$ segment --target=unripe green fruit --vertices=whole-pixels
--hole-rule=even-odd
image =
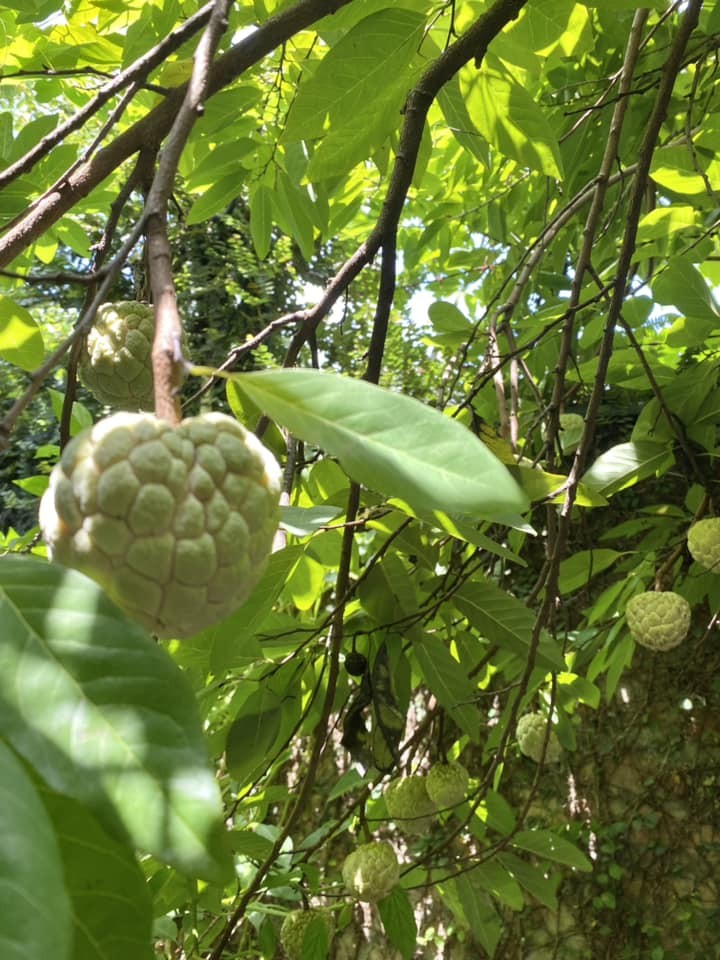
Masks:
[[[538,713],[531,713],[523,716],[518,720],[516,728],[516,737],[521,753],[538,763],[542,759],[548,721],[546,717]],[[554,763],[560,761],[562,754],[562,749],[554,731],[551,728],[544,757],[545,762]]]
[[[350,651],[345,658],[345,668],[348,674],[356,677],[364,675],[368,666],[368,661],[364,654],[356,651]]]
[[[704,567],[716,573],[720,573],[720,518],[706,518],[695,523],[690,529],[687,535],[688,547],[690,553],[694,560]]]
[[[327,944],[331,942],[334,932],[334,920],[332,914],[329,910],[320,908],[311,908],[306,910],[297,910],[286,915],[281,926],[280,939],[288,960],[302,960],[304,938],[310,924],[317,920],[325,926],[327,934]]]
[[[461,764],[456,762],[445,764],[435,764],[429,771],[426,778],[427,794],[438,809],[443,809],[457,805],[465,799],[469,781],[469,775],[467,771]]]
[[[150,414],[116,413],[76,436],[65,449],[40,504],[40,525],[52,560],[79,570],[96,580],[123,611],[160,637],[186,638],[227,616],[244,601],[264,571],[279,518],[278,507],[282,474],[273,456],[234,419],[216,412],[185,420],[176,427]]]
[[[640,644],[654,650],[667,651],[679,645],[686,637],[691,622],[691,609],[686,600],[678,594],[671,591],[659,592],[651,591],[634,596],[627,604],[625,610],[628,626],[635,640]]]
[[[426,777],[422,776],[412,776],[399,778],[390,782],[385,788],[384,795],[389,816],[393,819],[399,821],[399,825],[406,833],[417,833],[425,831],[429,825],[435,813],[436,807],[428,794]]]
[[[384,899],[398,883],[400,871],[396,855],[392,846],[388,841],[377,841],[360,846],[346,857],[342,869],[343,880],[347,888],[357,899],[371,902]]]
[[[152,307],[135,301],[102,304],[98,309],[94,326],[89,333],[81,351],[78,370],[81,380],[101,403],[128,410],[152,409],[154,404],[151,354],[154,336],[154,312]]]

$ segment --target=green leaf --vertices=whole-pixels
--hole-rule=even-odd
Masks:
[[[352,478],[389,496],[398,495],[420,510],[436,509],[463,514],[500,517],[527,509],[527,500],[506,469],[467,428],[411,398],[391,392],[362,381],[316,371],[287,369],[235,375],[235,383],[263,410],[302,440],[316,444],[338,458]]]
[[[505,868],[529,893],[550,910],[554,911],[558,909],[557,889],[559,878],[548,875],[544,867],[537,867],[530,864],[509,852],[502,852],[497,855],[497,859]]]
[[[254,248],[259,259],[264,259],[271,249],[272,235],[272,210],[273,206],[272,199],[272,192],[269,187],[261,183],[252,190],[250,198],[250,229]]]
[[[413,910],[406,892],[401,887],[395,887],[388,896],[378,903],[378,907],[386,935],[394,947],[399,950],[405,960],[412,960],[417,944],[417,929]]]
[[[685,316],[707,320],[716,323],[720,315],[710,290],[702,275],[693,264],[680,258],[669,261],[666,269],[661,273],[652,285],[655,300],[659,303],[675,306]]]
[[[599,456],[583,476],[582,481],[586,488],[600,492],[603,496],[608,497],[651,476],[658,476],[667,471],[674,462],[674,456],[669,446],[648,441],[639,441],[620,444],[611,448]]]
[[[310,77],[303,78],[289,114],[283,137],[286,142],[320,138],[328,126],[332,131],[337,123],[366,110],[368,103],[377,104],[377,94],[387,86],[388,78],[394,78],[403,72],[415,54],[425,25],[425,18],[416,12],[399,7],[390,7],[366,17],[354,26],[341,40],[334,44]]]
[[[472,877],[472,873],[466,873],[456,876],[452,882],[471,932],[474,938],[483,948],[490,958],[494,957],[497,946],[502,936],[503,930],[503,923],[488,896],[479,886]]]
[[[508,650],[525,662],[528,656],[535,619],[534,613],[518,600],[500,588],[489,582],[475,580],[466,584],[456,593],[455,600],[457,607],[468,619],[490,642]],[[562,654],[549,636],[543,635],[537,650],[536,665],[546,670],[555,671],[565,669]]]
[[[549,860],[563,864],[584,872],[592,872],[592,863],[574,844],[553,832],[545,830],[520,831],[513,835],[511,842],[513,846]]]
[[[44,355],[44,345],[41,331],[29,311],[6,296],[0,296],[0,357],[5,360],[29,371],[36,369],[42,362]]]
[[[288,532],[296,536],[307,536],[312,534],[332,523],[335,518],[342,514],[342,508],[330,506],[322,506],[307,508],[281,506],[281,517],[280,526]]]
[[[461,92],[458,77],[455,76],[441,88],[437,99],[446,121],[457,142],[488,168],[490,164],[488,144],[473,123],[467,109],[465,100]]]
[[[187,214],[186,221],[188,225],[196,224],[208,219],[215,214],[225,209],[231,201],[235,199],[243,189],[243,178],[235,171],[218,180],[203,193],[193,204]]]
[[[524,897],[519,884],[509,871],[499,862],[494,859],[481,864],[470,872],[469,879],[479,887],[489,893],[504,905],[515,911],[521,911],[524,906]]]
[[[474,742],[479,742],[482,730],[481,717],[476,703],[477,697],[477,689],[467,675],[468,671],[457,662],[443,643],[426,636],[421,639],[413,642],[413,651],[428,687],[455,722]]]
[[[576,553],[561,562],[558,584],[561,594],[565,595],[587,585],[592,577],[613,565],[624,554],[611,549],[600,548],[582,551]]]
[[[271,556],[264,574],[246,602],[237,610],[220,622],[201,632],[196,639],[200,646],[206,641],[211,648],[210,665],[212,672],[219,675],[245,661],[249,650],[252,659],[256,659],[256,646],[249,643],[255,636],[270,613],[285,584],[305,550],[304,546],[297,545],[274,552]]]
[[[194,697],[186,679],[162,649],[136,625],[127,620],[89,577],[34,558],[7,556],[0,559],[0,728],[14,749],[36,768],[48,785],[88,806],[109,833],[197,876],[223,880],[230,865],[223,843],[219,792],[208,759]]]
[[[486,140],[506,157],[516,160],[520,165],[557,179],[562,179],[562,160],[557,140],[542,110],[502,65],[499,59],[487,56],[479,73],[475,68],[466,68],[459,74],[470,116]]]
[[[66,884],[73,905],[74,937],[72,960],[150,960],[153,955],[151,939],[153,914],[152,901],[144,873],[140,869],[131,850],[109,837],[88,810],[70,798],[45,792],[43,796],[44,803],[56,827],[64,867]]]
[[[228,769],[234,778],[243,786],[249,785],[256,776],[264,772],[271,759],[271,752],[280,731],[282,715],[280,698],[272,691],[261,687],[248,698],[228,732],[226,747],[226,760]]]
[[[0,739],[0,916],[0,940],[3,960],[46,960],[51,957],[61,960],[71,960],[72,920],[71,905],[66,888],[60,849],[53,825],[31,779],[13,752]]]

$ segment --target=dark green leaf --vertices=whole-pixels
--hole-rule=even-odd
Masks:
[[[261,687],[248,698],[228,732],[226,748],[226,760],[228,769],[232,775],[243,786],[249,784],[253,778],[264,772],[272,758],[272,749],[280,731],[282,715],[281,702],[274,692]]]
[[[455,722],[475,742],[479,742],[483,727],[482,718],[477,705],[477,689],[468,676],[468,669],[457,662],[443,643],[429,636],[424,637],[413,643],[413,652],[422,672],[426,684]]]
[[[66,886],[60,849],[53,825],[31,779],[13,752],[0,740],[0,904],[0,939],[3,960],[46,960],[51,957],[61,960],[71,960],[72,930],[72,909]]]
[[[199,876],[225,877],[230,862],[223,843],[219,792],[208,759],[195,701],[186,679],[163,650],[138,627],[126,619],[90,578],[34,558],[7,556],[0,559],[0,728],[16,751],[35,766],[48,785],[88,806],[111,834]]]
[[[151,939],[153,912],[149,888],[131,850],[109,837],[88,810],[70,798],[45,792],[42,799],[55,825],[59,841],[67,887],[73,904],[74,940],[72,960],[150,960],[153,955]]]
[[[591,872],[593,863],[576,846],[566,839],[550,831],[544,830],[526,830],[514,834],[511,842],[515,847],[535,854],[546,859],[572,867],[583,872]]]
[[[378,903],[378,907],[386,935],[394,947],[401,952],[404,960],[412,960],[417,944],[417,930],[413,910],[406,892],[401,887],[395,887],[388,896]]]

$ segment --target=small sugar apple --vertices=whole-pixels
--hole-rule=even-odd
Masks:
[[[298,910],[288,913],[283,920],[280,933],[280,940],[288,960],[302,960],[303,954],[303,944],[306,932],[313,921],[318,920],[324,925],[327,933],[327,944],[331,942],[334,932],[334,919],[330,910],[322,908],[310,908],[305,910]]]
[[[684,598],[671,591],[659,592],[651,591],[634,596],[626,605],[626,615],[628,626],[635,640],[640,644],[654,650],[667,651],[677,646],[685,639],[690,625],[691,615],[690,606]]]
[[[152,410],[154,405],[151,354],[154,336],[154,312],[151,306],[134,301],[101,304],[97,312],[95,323],[82,347],[78,368],[80,379],[101,403],[128,410]]]
[[[393,819],[399,821],[399,825],[406,833],[419,833],[425,831],[429,825],[436,809],[435,805],[428,794],[426,777],[422,776],[410,776],[396,779],[390,782],[385,788],[384,795],[389,816]]]
[[[542,758],[548,720],[545,716],[539,713],[531,713],[518,718],[516,729],[516,737],[521,753],[539,763]],[[563,752],[555,732],[551,728],[545,752],[545,761],[551,763],[559,762]]]
[[[71,439],[54,470],[40,506],[40,525],[51,559],[84,572],[97,581],[120,608],[160,637],[187,638],[229,614],[245,600],[265,570],[278,520],[282,473],[272,454],[233,418],[215,412],[187,419],[175,426],[148,413],[118,413],[106,418]]]
[[[452,763],[439,763],[432,766],[426,777],[426,786],[428,795],[438,809],[443,809],[457,805],[465,799],[469,781],[468,771],[460,763],[454,762]]]
[[[364,654],[352,649],[345,657],[344,665],[348,674],[355,677],[363,676],[367,670],[368,666],[368,661]]]
[[[720,574],[720,518],[713,517],[700,520],[691,527],[687,534],[688,548],[690,553],[694,560],[704,567]]]
[[[342,869],[343,880],[347,888],[357,899],[365,901],[376,901],[384,899],[398,883],[400,871],[396,855],[392,846],[388,841],[374,841],[360,846],[346,857]]]

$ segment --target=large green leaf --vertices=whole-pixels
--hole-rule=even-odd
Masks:
[[[455,602],[458,608],[468,619],[490,642],[508,650],[525,662],[528,656],[535,619],[534,613],[514,597],[490,582],[475,580],[464,585],[455,595]],[[537,666],[547,670],[555,671],[565,669],[562,655],[550,637],[544,634],[538,646],[536,658]]]
[[[413,643],[413,651],[424,677],[426,684],[457,725],[475,742],[479,741],[482,729],[482,720],[477,705],[477,689],[468,676],[468,672],[453,657],[445,645],[438,641],[426,636]]]
[[[126,619],[94,582],[81,574],[35,558],[8,556],[0,558],[0,727],[14,749],[36,768],[48,785],[88,806],[111,834],[199,876],[222,879],[229,866],[222,835],[220,796],[208,759],[194,698],[185,678],[163,650],[143,630]]]
[[[648,441],[640,441],[620,444],[609,449],[599,456],[583,476],[582,482],[589,490],[595,490],[608,497],[646,478],[664,473],[674,463],[674,456],[669,446]]]
[[[311,75],[303,78],[289,114],[283,137],[287,141],[322,137],[328,125],[332,130],[336,124],[365,110],[369,102],[377,103],[378,91],[384,90],[390,78],[394,78],[406,68],[415,54],[425,23],[425,17],[411,10],[389,7],[362,19],[338,42],[334,44]]]
[[[497,58],[487,57],[481,71],[465,69],[460,76],[469,114],[485,139],[503,155],[515,160],[521,165],[557,179],[562,179],[562,160],[557,140],[541,108],[503,66]]]
[[[401,954],[404,960],[412,960],[417,944],[417,929],[413,909],[406,892],[401,887],[395,887],[389,895],[378,903],[378,907],[385,932],[390,942]]]
[[[561,562],[559,574],[559,592],[564,595],[587,585],[592,577],[613,565],[623,554],[615,550],[604,548],[598,548],[584,551],[579,551]]]
[[[0,954],[4,960],[71,960],[72,918],[70,898],[67,893],[60,850],[54,828],[32,781],[13,752],[0,739]]]
[[[74,933],[72,960],[150,960],[153,955],[151,939],[153,912],[150,890],[131,850],[109,837],[86,808],[69,798],[45,792],[43,800],[56,828],[62,856],[66,883],[73,907]]]
[[[235,382],[259,407],[301,439],[316,444],[338,458],[352,478],[387,495],[401,497],[420,510],[440,509],[449,512],[502,519],[506,515],[524,511],[527,499],[504,466],[466,427],[409,397],[396,394],[360,380],[310,370],[290,369],[235,375]]]
[[[669,261],[665,270],[659,274],[652,287],[656,301],[662,304],[673,305],[686,316],[709,320],[717,324],[720,313],[709,288],[702,275],[694,265],[685,259],[676,258]]]
[[[513,836],[511,842],[515,847],[535,854],[546,859],[570,866],[583,872],[591,872],[593,863],[577,847],[568,840],[548,830],[528,830],[520,831]]]
[[[227,738],[226,750],[227,766],[233,777],[239,781],[241,785],[246,785],[256,776],[264,772],[271,758],[271,751],[281,729],[282,712],[280,699],[274,692],[261,686],[248,699],[243,706],[240,713],[231,726]]]

